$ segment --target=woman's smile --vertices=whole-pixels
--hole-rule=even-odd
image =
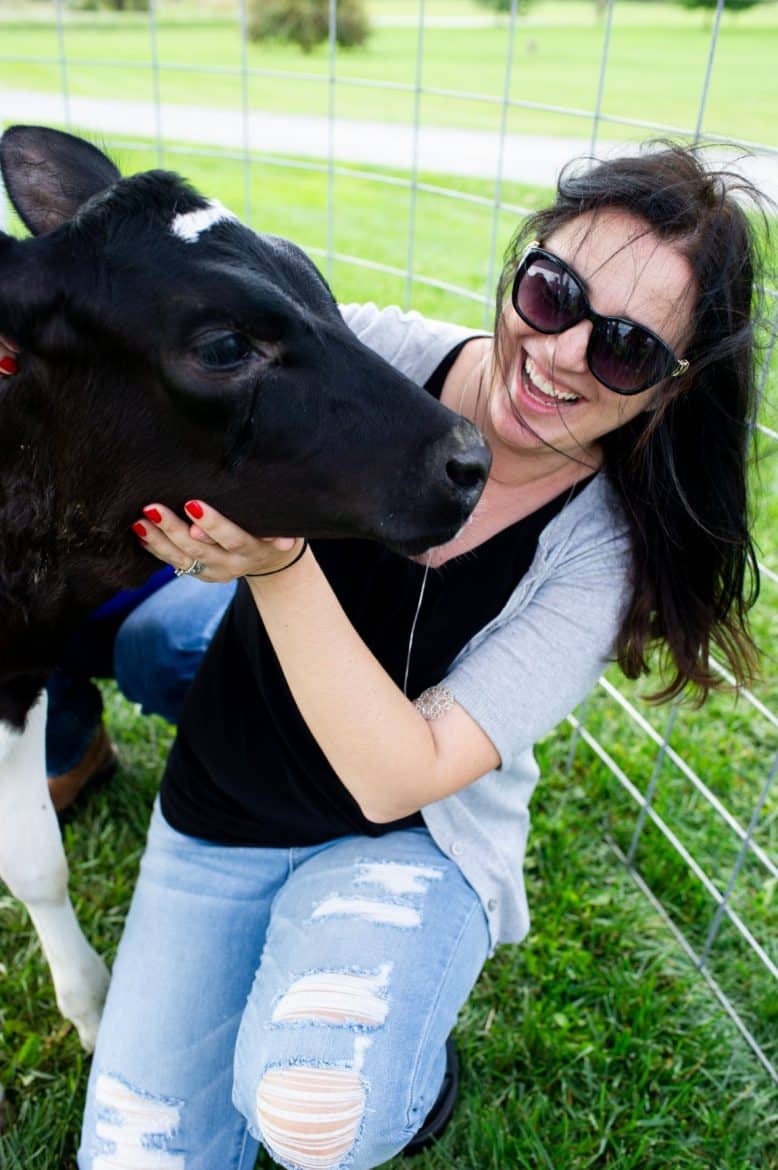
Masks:
[[[531,412],[536,411],[557,413],[561,410],[567,411],[582,400],[582,396],[562,386],[554,380],[551,372],[544,369],[526,350],[522,348],[516,381],[515,394],[517,408]]]

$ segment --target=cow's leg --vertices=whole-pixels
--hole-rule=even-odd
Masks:
[[[59,827],[48,793],[45,763],[45,727],[46,699],[44,693],[29,714],[26,728],[22,733],[0,722],[0,876],[29,912],[51,969],[59,1010],[76,1026],[83,1046],[90,1051],[93,1047],[108,981],[107,968],[83,937],[68,896],[68,872]]]

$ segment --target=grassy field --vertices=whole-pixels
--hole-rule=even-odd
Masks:
[[[440,1146],[417,1159],[418,1170],[588,1170],[778,1170],[778,1092],[611,851],[608,839],[627,845],[636,820],[635,808],[588,748],[580,747],[570,772],[566,766],[569,732],[562,727],[538,751],[544,779],[537,796],[527,871],[534,926],[526,945],[501,949],[488,965],[456,1031],[465,1080],[455,1121]],[[72,1170],[87,1066],[74,1033],[56,1014],[48,975],[23,911],[9,898],[0,896],[0,1082],[6,1086],[11,1125],[0,1140],[2,1170]],[[158,719],[143,719],[107,685],[109,725],[121,753],[122,769],[110,787],[88,798],[64,829],[77,913],[101,954],[113,956],[133,883],[148,814],[172,732]],[[741,703],[716,698],[703,712],[681,711],[671,742],[745,825],[778,745],[776,729]],[[493,223],[490,207],[430,195],[419,195],[414,270],[423,276],[484,291]],[[405,262],[410,194],[387,182],[399,176],[376,171],[359,180],[346,174],[334,177],[333,243],[338,251],[403,268]],[[327,174],[258,164],[250,175],[253,222],[317,250],[327,245]],[[656,807],[722,889],[737,851],[735,838],[672,767],[665,766]],[[712,970],[775,1060],[778,1034],[778,996],[763,967],[725,925],[713,953]],[[642,871],[694,943],[701,944],[711,919],[713,904],[653,827],[642,836],[638,858]],[[603,694],[587,708],[586,721],[642,792],[647,786],[656,754]],[[775,887],[749,862],[735,890],[734,905],[778,962]],[[168,160],[210,194],[241,211],[245,193],[243,164],[180,154]],[[758,534],[762,560],[778,571],[778,443],[762,441]],[[330,276],[339,299],[405,300],[405,279],[335,262]],[[778,711],[778,587],[767,582],[754,621],[767,657],[758,697]],[[429,314],[480,324],[481,306],[418,281],[411,288],[411,303]],[[774,790],[756,839],[774,857],[778,843],[778,794]],[[509,185],[502,194],[514,205],[538,206],[548,193]],[[778,430],[778,354],[763,418]],[[515,225],[515,213],[503,213],[497,224],[498,253]],[[154,164],[154,155],[124,152],[127,170]],[[661,730],[669,714],[637,700],[641,711]],[[476,196],[492,197],[489,182],[456,183]],[[445,176],[422,176],[431,184],[445,186]]]
[[[564,770],[565,745],[560,738],[540,750],[546,778],[535,807],[528,875],[535,927],[525,946],[501,949],[488,964],[456,1031],[464,1071],[462,1095],[456,1118],[441,1144],[415,1161],[420,1170],[581,1170],[596,1166],[642,1170],[775,1170],[776,1089],[761,1071],[603,841],[602,813],[617,814],[606,780],[582,758],[570,776]],[[8,1088],[12,1124],[0,1143],[0,1164],[7,1170],[72,1170],[87,1064],[74,1037],[53,1010],[50,984],[22,911],[8,899],[1,900],[4,955],[0,1076]],[[110,699],[111,728],[122,753],[123,768],[112,786],[88,800],[66,829],[66,846],[73,865],[72,886],[79,915],[99,950],[112,956],[136,871],[144,825],[171,733],[159,720],[140,720],[125,703]],[[258,1164],[266,1170],[273,1164],[263,1156]],[[398,1158],[392,1170],[409,1164]]]
[[[665,126],[695,128],[710,42],[710,17],[649,1],[616,5],[604,94],[604,113]],[[592,2],[558,1],[534,5],[516,28],[511,93],[514,102],[539,103],[589,112],[595,104],[605,27]],[[774,66],[778,36],[778,5],[766,2],[743,14],[723,19],[704,123],[705,133],[775,144],[778,74]],[[424,33],[423,89],[441,89],[469,96],[423,94],[422,113],[425,123],[496,130],[500,123],[507,45],[505,22],[488,20],[480,27],[440,27],[432,22]],[[156,31],[162,101],[241,108],[241,46],[237,19],[229,15],[160,4]],[[337,111],[343,117],[407,121],[413,116],[418,38],[411,5],[372,4],[376,25],[367,47],[337,54]],[[73,94],[150,100],[152,96],[149,23],[136,15],[106,17],[72,13],[64,21],[69,86]],[[324,45],[307,56],[282,45],[261,43],[248,46],[250,108],[317,115],[327,110],[328,49]],[[50,5],[33,4],[28,9],[10,8],[0,18],[0,87],[57,91],[62,81],[56,30]],[[510,132],[587,137],[590,132],[590,118],[512,107],[507,124]],[[645,132],[614,125],[604,129],[604,137],[645,136]],[[462,4],[466,14],[485,12],[470,4]],[[385,23],[406,16],[408,24]],[[39,19],[23,19],[28,11]]]

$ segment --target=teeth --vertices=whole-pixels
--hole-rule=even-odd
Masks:
[[[578,400],[578,396],[573,394],[561,391],[555,388],[553,384],[545,379],[540,373],[535,363],[531,357],[527,355],[525,361],[524,370],[528,378],[534,387],[541,391],[544,395],[560,401],[571,402]]]

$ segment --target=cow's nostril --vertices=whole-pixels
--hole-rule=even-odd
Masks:
[[[481,487],[485,484],[488,475],[490,462],[488,455],[476,452],[451,457],[446,464],[446,471],[449,478],[457,487],[470,490]]]
[[[464,459],[450,459],[446,466],[447,473],[452,482],[460,487],[469,488],[476,487],[483,479],[483,469],[476,461]]]

